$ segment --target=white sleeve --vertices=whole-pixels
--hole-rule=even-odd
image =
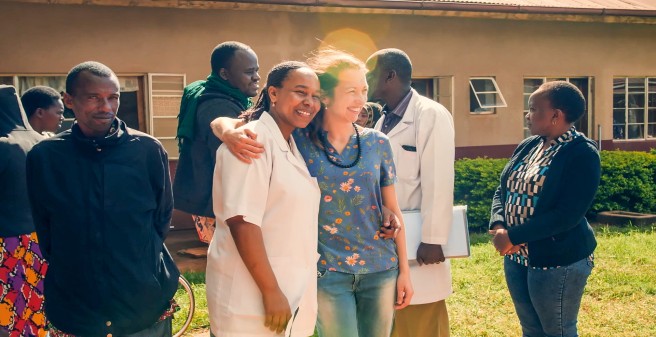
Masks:
[[[429,111],[422,111],[417,122],[417,150],[420,157],[420,184],[422,193],[421,210],[423,223],[422,230],[422,242],[443,245],[447,243],[452,221],[454,184],[455,135],[452,116],[444,107],[438,104],[426,104],[421,108]]]
[[[217,151],[216,162],[214,174],[213,199],[213,208],[218,221],[223,221],[241,215],[248,222],[258,226],[262,226],[262,221],[265,214],[272,170],[272,159],[270,142],[266,142],[264,130],[259,130],[258,140],[264,144],[264,152],[259,159],[254,159],[250,165],[239,161],[223,144]]]

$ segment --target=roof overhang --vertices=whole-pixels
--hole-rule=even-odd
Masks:
[[[323,13],[384,14],[429,16],[517,20],[563,21],[578,22],[620,23],[637,24],[656,24],[656,10],[625,9],[617,8],[591,8],[551,7],[493,4],[487,4],[467,2],[420,1],[404,0],[245,0],[235,1],[213,0],[8,0],[15,2],[61,5],[84,5],[138,7],[148,7],[196,9],[247,10]]]

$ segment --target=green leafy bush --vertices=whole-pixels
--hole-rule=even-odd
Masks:
[[[485,158],[467,159],[456,160],[455,167],[455,176],[454,199],[455,204],[468,205],[468,218],[470,230],[475,231],[481,231],[486,229],[490,214],[491,201],[495,191],[499,184],[500,174],[508,160],[506,159],[495,159]]]
[[[656,154],[653,149],[652,153],[621,151],[601,151],[601,164],[602,172],[600,185],[597,195],[588,215],[592,217],[599,212],[609,210],[620,210],[647,213],[656,213]],[[468,217],[470,231],[485,231],[487,227],[492,197],[499,183],[499,176],[508,159],[476,158],[478,159],[462,159],[455,162],[455,185],[454,196],[455,204],[468,204]]]
[[[590,212],[596,213],[607,210],[620,210],[647,213],[652,213],[656,211],[656,154],[641,152],[617,151],[601,151],[601,162],[602,174],[600,187]]]

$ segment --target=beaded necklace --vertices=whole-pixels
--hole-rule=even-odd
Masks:
[[[334,165],[338,167],[346,169],[351,168],[358,164],[361,158],[361,144],[360,135],[357,128],[356,124],[352,123],[355,130],[357,142],[357,149],[358,151],[356,159],[350,164],[346,165],[337,162],[332,158],[334,158],[327,150],[328,146],[327,141],[322,137],[320,137],[323,146],[323,150],[329,162]]]

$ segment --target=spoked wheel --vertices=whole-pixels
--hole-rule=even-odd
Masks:
[[[175,300],[180,307],[180,310],[175,313],[173,323],[173,337],[181,337],[189,327],[192,321],[195,308],[195,299],[191,285],[181,274],[178,283],[178,289],[175,295]]]

